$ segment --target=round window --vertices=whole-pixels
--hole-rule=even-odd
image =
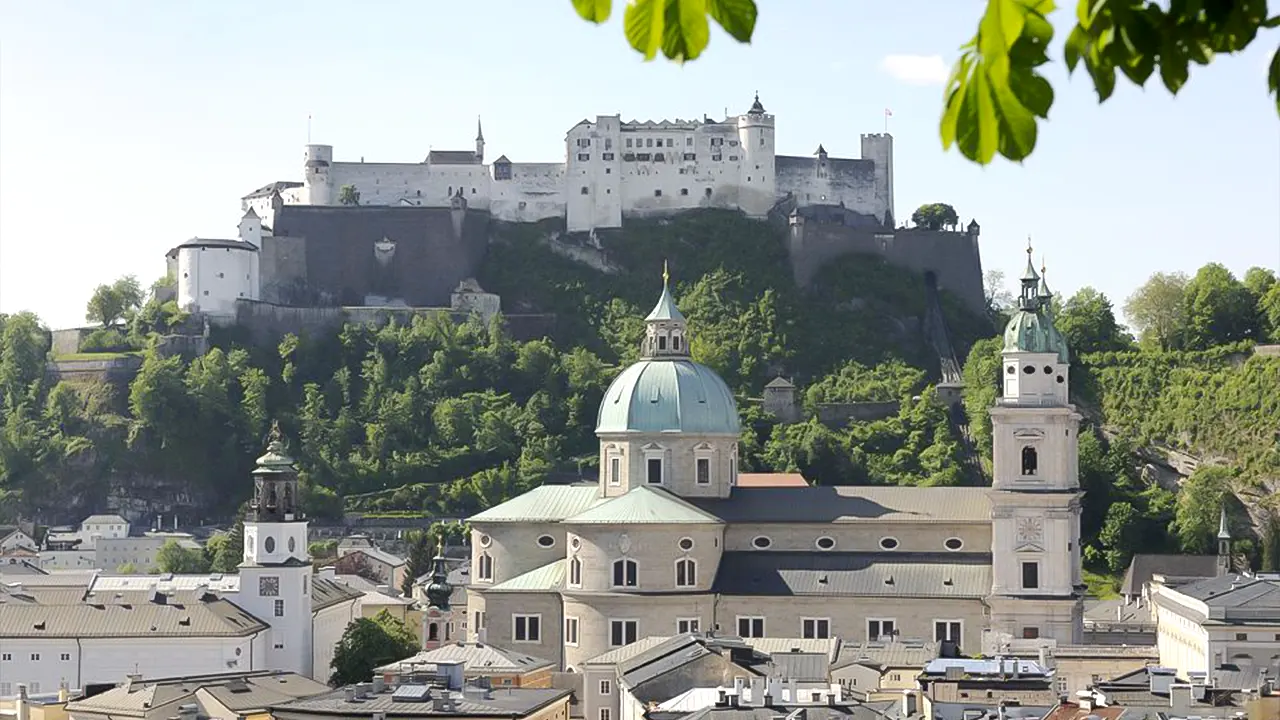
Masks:
[[[1056,381],[1059,385],[1060,384],[1064,383],[1064,378],[1062,375],[1058,375],[1057,377],[1056,375]]]
[[[952,537],[945,540],[944,545],[948,551],[960,551],[963,547],[963,541],[959,538]]]
[[[834,548],[836,544],[836,542],[834,538],[828,536],[818,537],[815,544],[817,548],[821,550],[830,550]]]
[[[885,537],[880,540],[879,544],[882,549],[889,550],[895,550],[899,545],[898,539],[891,537]]]
[[[570,546],[575,550],[579,549],[581,542],[577,536],[573,536],[570,541]]]
[[[294,537],[290,537],[287,541],[288,552],[292,553],[296,551],[296,541]]]
[[[1024,374],[1033,374],[1035,371],[1035,367],[1028,365],[1023,368]]]
[[[766,536],[756,536],[752,542],[753,546],[758,549],[766,549],[772,546],[772,540]]]
[[[492,540],[490,536],[486,534],[481,534],[478,539],[480,547],[487,547],[491,545]]]
[[[678,547],[682,550],[686,552],[690,551],[694,548],[694,543],[693,539],[688,537],[683,537],[678,542]]]
[[[264,546],[265,552],[270,553],[274,553],[276,544],[274,538],[274,537],[269,536],[264,539]]]
[[[1053,372],[1053,367],[1047,365],[1043,367],[1043,371],[1046,375],[1054,373]]]
[[[547,534],[537,537],[537,543],[540,547],[547,548],[552,548],[555,544],[555,538]]]
[[[1007,367],[1006,373],[1010,375],[1012,375],[1016,373],[1016,368],[1012,365]]]

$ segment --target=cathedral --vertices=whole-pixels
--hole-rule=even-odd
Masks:
[[[595,429],[601,445],[597,483],[540,487],[471,517],[472,553],[467,612],[472,638],[557,661],[564,670],[578,670],[591,658],[644,637],[703,632],[748,637],[936,640],[956,653],[981,653],[985,634],[1077,644],[1082,640],[1082,594],[1077,432],[1081,417],[1068,401],[1068,348],[1052,322],[1047,285],[1032,263],[1029,250],[1018,306],[1004,333],[1001,395],[990,410],[993,427],[993,484],[989,487],[923,487],[881,486],[739,487],[739,414],[733,395],[719,375],[690,358],[690,328],[665,282],[646,324],[641,359],[618,375],[601,400]]]

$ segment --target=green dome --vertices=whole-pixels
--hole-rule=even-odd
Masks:
[[[630,366],[615,379],[605,394],[598,412],[597,433],[675,433],[740,435],[740,423],[734,398],[724,381],[711,369],[687,359],[644,359]]]
[[[1004,352],[1057,353],[1060,363],[1069,363],[1069,353],[1067,344],[1046,313],[1022,309],[1016,312],[1006,326],[1004,337]]]

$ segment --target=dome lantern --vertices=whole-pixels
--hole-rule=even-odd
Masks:
[[[645,319],[646,333],[642,349],[642,357],[646,359],[666,357],[685,358],[689,357],[687,325],[687,321],[678,308],[670,292],[668,267],[664,260],[662,293],[653,309]]]

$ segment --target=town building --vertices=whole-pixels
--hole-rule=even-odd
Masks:
[[[871,641],[859,643],[842,643],[837,658],[832,665],[831,680],[853,693],[862,694],[872,699],[890,699],[901,696],[903,692],[918,688],[917,677],[929,662],[939,657],[942,645],[937,642],[906,641],[895,640],[887,642]]]
[[[379,676],[373,682],[337,689],[328,693],[273,706],[271,712],[273,720],[406,720],[410,718],[430,718],[434,720],[449,720],[465,718],[501,718],[505,720],[568,720],[571,690],[551,688],[510,688],[495,690],[481,685],[467,684],[462,680],[462,663],[454,663],[443,673],[424,674],[397,684],[388,684]]]
[[[407,563],[405,559],[376,547],[367,535],[354,535],[340,540],[337,550],[339,572],[349,573],[358,565],[365,567],[379,583],[398,589],[402,587],[407,571]]]
[[[743,487],[738,482],[739,419],[735,399],[721,378],[689,357],[690,328],[666,285],[646,322],[642,359],[619,374],[602,399],[595,428],[600,441],[599,478],[594,484],[543,486],[471,517],[473,552],[467,611],[470,637],[555,660],[565,670],[580,670],[589,659],[647,636],[708,632],[744,637],[848,638],[852,642],[915,638],[943,643],[954,652],[977,654],[988,631],[1020,638],[1082,641],[1082,593],[1076,442],[1080,416],[1068,402],[1068,348],[1049,317],[1049,289],[1031,264],[1029,251],[1020,304],[1004,333],[1003,392],[991,410],[994,435],[994,482],[992,488],[855,486]]]
[[[359,593],[333,580],[315,577],[307,552],[307,523],[297,510],[297,473],[277,428],[273,429],[270,444],[254,470],[254,493],[244,525],[244,559],[237,574],[175,575],[171,574],[125,575],[94,571],[73,571],[55,574],[10,576],[0,571],[0,696],[10,693],[22,683],[34,694],[64,685],[80,688],[97,683],[114,683],[128,674],[157,677],[236,671],[281,670],[327,681],[334,648],[349,623],[359,616]],[[106,531],[127,534],[127,524],[120,518],[119,529]]]
[[[165,677],[161,679],[147,680],[132,676],[116,687],[67,703],[66,710],[71,720],[158,720],[210,718],[269,720],[270,706],[327,692],[331,689],[326,685],[294,673],[267,670],[194,676]]]
[[[934,660],[928,663],[918,677],[923,711],[926,716],[946,720],[960,720],[988,711],[997,711],[1013,705],[1021,711],[1020,717],[1041,718],[1059,703],[1059,695],[1054,685],[1053,671],[1034,662],[1012,658],[997,657],[993,659],[947,658]]]
[[[485,681],[493,688],[515,687],[532,688],[551,688],[555,662],[486,644],[457,642],[443,645],[377,668],[374,673],[390,684],[424,673],[437,674],[439,666],[450,663],[462,663],[465,678],[468,682]]]

